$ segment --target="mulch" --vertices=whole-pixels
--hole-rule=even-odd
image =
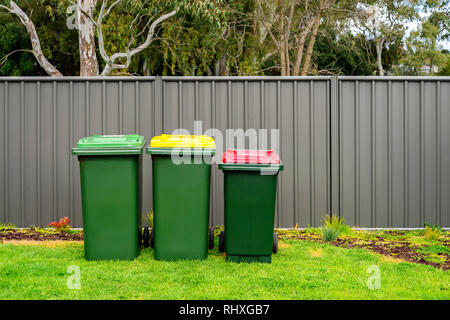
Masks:
[[[295,233],[280,234],[279,238],[289,240],[309,240],[344,248],[361,248],[397,259],[409,262],[428,265],[445,270],[450,270],[450,255],[445,253],[438,253],[438,255],[445,257],[445,262],[441,263],[428,261],[424,259],[424,255],[412,248],[408,241],[396,241],[388,240],[378,235],[375,240],[365,239],[347,238],[345,239],[339,238],[332,242],[328,242],[323,240],[320,235],[306,232],[302,230]],[[401,231],[386,231],[386,233],[397,235],[402,235]],[[443,240],[441,244],[450,248],[450,240]]]
[[[333,242],[329,243],[335,246],[347,248],[364,248],[377,253],[389,256],[409,262],[428,265],[445,270],[450,270],[450,255],[445,253],[438,253],[438,255],[445,257],[445,262],[441,263],[437,262],[433,262],[425,260],[423,255],[420,252],[414,251],[414,249],[410,247],[409,243],[401,241],[392,241],[387,245],[380,245],[377,240],[369,240],[365,243],[359,244],[355,244],[353,240],[346,240],[338,239]]]
[[[65,232],[56,232],[54,233],[50,232],[46,232],[42,233],[34,229],[20,229],[22,230],[14,229],[8,229],[0,231],[0,240],[20,240],[43,241],[47,241],[51,240],[53,241],[57,240],[72,241],[83,241],[83,234],[81,233],[74,234]]]

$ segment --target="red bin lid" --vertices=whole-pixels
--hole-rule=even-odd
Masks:
[[[271,150],[236,150],[230,149],[223,153],[222,159],[223,163],[253,164],[280,164],[280,160],[279,155]]]

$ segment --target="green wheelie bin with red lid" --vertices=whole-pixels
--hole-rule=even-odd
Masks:
[[[219,250],[226,253],[227,260],[237,262],[263,262],[270,263],[272,253],[277,251],[278,246],[276,234],[274,230],[274,224],[276,200],[277,180],[278,173],[283,170],[284,166],[277,154],[270,150],[230,150],[223,153],[222,162],[218,165],[224,174],[225,221],[224,230],[220,235],[219,242]]]

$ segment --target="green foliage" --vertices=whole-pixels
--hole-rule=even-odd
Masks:
[[[438,29],[438,39],[443,41],[450,40],[450,9],[449,11],[450,4],[450,0],[422,0],[421,3],[423,11],[430,15],[427,19],[427,21]]]
[[[322,225],[320,228],[322,235],[324,240],[329,241],[335,241],[338,237],[340,233],[348,229],[348,225],[347,227],[344,222],[344,218],[342,217],[326,215],[322,221]]]
[[[173,10],[178,10],[177,14],[161,24],[156,30],[152,44],[140,54],[133,57],[129,69],[117,71],[140,75],[278,75],[280,61],[276,46],[256,16],[259,2],[251,0],[170,0],[150,1],[122,0],[103,21],[103,31],[105,39],[105,49],[108,55],[118,52],[126,52],[128,48],[134,48],[145,40],[150,23],[160,16]],[[422,74],[423,64],[436,67],[439,75],[450,75],[449,55],[444,53],[436,43],[449,38],[450,15],[448,10],[449,0],[370,0],[360,1],[344,0],[335,2],[333,10],[327,10],[323,17],[313,52],[311,74],[372,75],[376,69],[376,54],[375,43],[383,37],[382,64],[386,71],[392,68],[393,74]],[[66,26],[68,0],[17,0],[18,5],[27,13],[35,24],[45,56],[65,75],[79,75],[78,30],[69,30]],[[0,8],[0,75],[46,75],[28,50],[32,47],[26,30],[17,17]],[[350,17],[359,9],[370,6],[376,2],[387,11],[388,20],[393,24],[384,23],[376,30],[355,35],[355,29],[349,27]],[[308,11],[304,2],[298,1],[295,7],[292,23],[293,32],[289,39],[291,66],[295,59],[295,50],[304,21],[308,15],[313,16],[320,1],[308,1]],[[419,29],[404,41],[405,23],[413,20],[422,22],[418,16],[419,11],[428,13],[428,18]],[[277,13],[286,6],[286,2],[272,2]],[[273,27],[274,36],[279,38],[278,29]],[[98,53],[100,66],[104,68],[104,62]],[[0,4],[7,5],[10,0],[0,0]],[[98,16],[101,0],[94,15]]]
[[[442,76],[450,76],[450,54],[448,53],[446,53],[446,58],[447,62],[442,66],[440,70],[437,74],[437,75]]]
[[[66,8],[69,3],[65,0],[42,0],[30,1],[20,0],[16,2],[29,16],[34,23],[40,40],[44,55],[52,63],[65,75],[79,75],[79,70],[78,36],[76,30],[69,30],[66,26]],[[24,49],[31,50],[31,45],[30,40],[25,27],[20,21],[18,17],[9,13],[3,9],[0,9],[0,59],[4,57],[14,51]],[[36,62],[34,57],[31,53],[22,51],[11,54],[3,65],[0,61],[0,75],[18,76],[21,75],[26,76],[47,75]],[[0,0],[0,4],[9,5],[9,0]]]
[[[442,49],[438,42],[440,32],[439,28],[428,20],[425,20],[417,30],[412,32],[405,42],[407,50],[407,54],[402,58],[401,62],[405,68],[405,72],[414,75],[424,75],[423,67],[426,66],[430,69],[430,74],[432,75],[436,73],[434,69],[440,70],[445,69],[445,67],[448,62],[448,55],[442,52]]]
[[[323,239],[327,241],[331,242],[336,240],[340,232],[339,231],[329,227],[322,227],[321,230]]]
[[[315,228],[312,227],[308,224],[305,229],[305,232],[308,234],[316,234],[319,232],[317,231],[321,231],[319,229]]]
[[[6,13],[0,12],[0,75],[7,76],[34,75],[32,74],[36,73],[35,58],[31,53],[22,51],[11,54],[8,59],[1,59],[15,50],[24,49],[31,49],[31,46],[29,38],[26,32],[22,33],[22,28],[13,21],[13,17],[11,17]]]
[[[437,225],[430,224],[426,222],[424,224],[424,228],[430,228],[430,229],[435,231],[444,232],[444,230],[441,226]]]
[[[0,222],[0,232],[3,231],[11,230],[12,229],[16,229],[16,226],[14,224],[10,223],[4,223]]]
[[[426,246],[422,248],[421,248],[417,251],[424,254],[442,254],[440,253],[450,254],[450,248],[446,246],[442,245],[433,245],[429,246]]]
[[[314,59],[316,63],[316,67],[318,73],[322,73],[340,75],[371,75],[376,66],[367,59],[367,51],[364,46],[365,40],[362,36],[355,36],[350,32],[342,34],[338,36],[332,30],[328,29],[321,33],[317,38],[315,45]]]

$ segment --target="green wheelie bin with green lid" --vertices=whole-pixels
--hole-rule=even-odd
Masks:
[[[274,223],[276,199],[277,179],[279,171],[283,170],[283,166],[278,155],[274,151],[248,150],[228,150],[223,154],[222,161],[219,165],[219,169],[223,170],[224,176],[225,220],[224,229],[219,238],[219,251],[226,252],[227,261],[242,262],[263,262],[270,263],[272,252],[277,252],[278,246],[277,237],[274,231]]]
[[[214,247],[214,235],[212,229],[208,229],[209,221],[210,193],[211,159],[215,152],[215,143],[211,137],[196,135],[164,135],[153,137],[147,151],[152,156],[153,190],[153,205],[154,209],[153,226],[150,237],[156,260],[205,259],[209,248]]]
[[[139,255],[141,244],[141,214],[140,199],[141,195],[142,157],[145,142],[144,137],[136,134],[130,135],[95,135],[79,140],[76,147],[72,149],[72,154],[78,156],[80,168],[82,206],[85,254],[86,260],[132,260]]]

